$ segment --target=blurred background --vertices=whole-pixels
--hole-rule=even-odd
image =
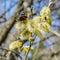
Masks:
[[[18,33],[15,27],[16,21],[17,20],[18,20],[20,16],[23,12],[24,10],[24,6],[22,0],[0,0],[0,46],[4,48],[7,48],[8,50],[9,45],[12,41],[16,40],[18,36]],[[47,38],[45,40],[40,43],[37,42],[39,42],[39,37],[36,37],[35,40],[35,44],[32,46],[35,47],[33,52],[31,53],[30,51],[28,55],[28,60],[60,60],[60,39],[56,36],[53,34],[51,33],[47,34],[49,33],[46,34]],[[57,0],[55,4],[54,2],[54,5],[51,9],[51,15],[50,15],[52,19],[52,22],[51,27],[53,30],[58,32],[59,34],[60,32],[60,0]],[[35,15],[39,15],[40,13],[40,9],[41,11],[42,7],[47,6],[49,2],[49,0],[24,0],[25,4],[25,5],[29,5],[29,6],[32,10],[34,14],[35,12]],[[6,60],[5,57],[6,56],[3,56],[5,52],[5,50],[0,49],[0,60]],[[23,60],[24,60],[24,56],[22,53],[21,55],[23,58]],[[26,42],[26,46],[27,45],[30,43]],[[38,43],[39,45],[39,46],[38,48]],[[13,58],[11,59],[13,60]]]

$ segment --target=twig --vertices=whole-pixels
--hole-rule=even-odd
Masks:
[[[0,18],[4,20],[5,21],[0,21],[0,23],[3,23],[7,21],[7,20],[4,16]]]
[[[27,60],[27,57],[29,52],[31,48],[31,44],[32,45],[30,41],[30,45],[28,51],[26,55],[25,60]]]
[[[51,30],[49,31],[54,34],[58,37],[60,38],[60,34],[55,31]]]
[[[60,54],[60,49],[58,52],[54,53],[51,54],[51,57],[55,57],[53,56],[58,55]]]
[[[22,60],[22,57],[16,52],[5,48],[1,47],[0,48],[0,49],[13,52],[14,53],[19,56],[21,60]]]
[[[0,36],[0,47],[1,45],[6,39],[11,29],[14,25],[16,22],[17,17],[18,19],[18,15],[17,14],[23,9],[22,5],[20,8],[18,8],[17,9],[14,14],[9,20],[8,22],[10,22],[5,26],[7,27],[3,29],[3,31]],[[21,5],[19,4],[18,4],[18,7]],[[22,0],[20,3],[22,4]],[[3,39],[3,37],[4,37],[4,38]]]
[[[52,8],[55,4],[57,1],[58,0],[49,0],[49,5],[48,6]]]

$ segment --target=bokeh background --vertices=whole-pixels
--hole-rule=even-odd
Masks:
[[[20,3],[20,6],[19,3],[20,2],[23,0],[0,0],[0,46],[1,46],[8,49],[10,43],[15,40],[17,39],[18,35],[16,28],[15,29],[16,20],[20,18],[19,17],[24,10],[23,3]],[[39,37],[36,37],[35,40],[35,44],[32,46],[35,47],[33,53],[30,52],[28,56],[29,56],[29,60],[60,60],[60,39],[56,36],[54,34],[50,33],[49,34],[47,33],[46,35],[47,37],[43,42],[39,43],[40,44],[38,48],[37,49],[38,44],[39,40]],[[51,29],[58,32],[60,35],[60,0],[57,0],[57,1],[53,7],[51,9],[51,15],[50,15],[52,19]],[[30,1],[33,3],[30,3],[30,7],[31,9],[33,6],[33,10],[32,8],[33,12],[37,13],[35,14],[38,15],[40,14],[40,11],[42,8],[43,7],[46,5],[47,6],[49,2],[49,0],[27,0],[29,1],[25,0],[23,1],[28,2]],[[1,49],[0,50],[0,55],[4,55],[4,53],[5,51]],[[28,45],[29,44],[27,41],[25,45]],[[4,60],[1,56],[0,59],[0,60]],[[23,57],[24,59],[24,56],[25,55],[21,54]]]

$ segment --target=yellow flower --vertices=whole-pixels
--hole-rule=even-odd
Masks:
[[[39,37],[42,38],[46,37],[44,35],[45,32],[41,29],[43,28],[37,28],[39,29],[35,29],[34,34]],[[42,27],[42,26],[41,25],[41,27]]]
[[[34,40],[34,38],[33,37],[29,37],[30,42],[33,42]]]
[[[37,17],[36,15],[33,19],[33,20],[35,23],[39,23],[41,19],[41,16],[39,14]]]
[[[21,43],[18,39],[17,41],[13,41],[9,46],[9,49],[12,50],[13,50],[22,46],[22,41]]]
[[[33,47],[30,47],[30,51],[33,51]],[[29,50],[29,46],[25,46],[27,50],[28,48]]]
[[[48,16],[46,16],[45,19],[47,23],[51,25],[52,21],[50,17]]]
[[[19,21],[15,24],[15,28],[21,31],[22,31],[27,27],[28,21],[29,20],[22,20],[24,21]]]
[[[45,32],[49,32],[50,28],[48,23],[44,22],[42,24],[42,28]]]
[[[45,16],[50,15],[50,8],[48,6],[44,6],[41,11],[41,16]]]
[[[30,51],[33,51],[33,47],[30,47],[30,50],[29,49],[29,46],[23,46],[22,51],[23,52],[26,54],[28,51],[28,49]]]
[[[23,31],[20,35],[21,40],[25,40],[29,38],[31,36],[31,32],[27,29]]]
[[[23,52],[24,52],[25,54],[29,51],[24,47],[22,51]]]

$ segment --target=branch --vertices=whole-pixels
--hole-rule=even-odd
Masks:
[[[14,14],[9,20],[7,26],[3,29],[4,30],[0,32],[2,32],[0,38],[0,45],[5,41],[10,31],[16,22],[17,18],[19,14],[23,9],[22,3],[23,5],[23,0],[21,1],[19,0],[18,6]],[[29,5],[27,6],[31,6],[32,2],[32,0],[29,0]],[[3,37],[4,37],[4,38],[3,39]]]
[[[23,2],[19,2],[18,7],[19,7],[21,8],[17,8],[14,14],[9,20],[7,26],[0,32],[2,32],[0,36],[0,45],[4,42],[8,35],[11,29],[14,25],[16,22],[16,20],[20,11],[24,8],[21,6]]]
[[[15,2],[14,5],[13,5],[3,13],[0,17],[1,18],[8,12],[17,4],[19,3],[17,2]]]
[[[7,19],[3,16],[1,17],[0,18],[4,20],[5,21],[0,21],[0,23],[3,23],[7,21]]]
[[[55,31],[51,30],[50,32],[54,34],[58,37],[60,38],[60,34]]]
[[[30,45],[28,51],[26,55],[25,60],[27,60],[28,54],[30,50],[32,44],[31,43],[30,41]]]
[[[0,49],[4,50],[9,51],[16,54],[16,55],[20,57],[21,60],[23,58],[15,51],[10,50],[2,47],[0,47]]]
[[[56,56],[60,54],[60,49],[58,52],[54,53],[51,54],[51,57],[54,57],[56,54]]]

